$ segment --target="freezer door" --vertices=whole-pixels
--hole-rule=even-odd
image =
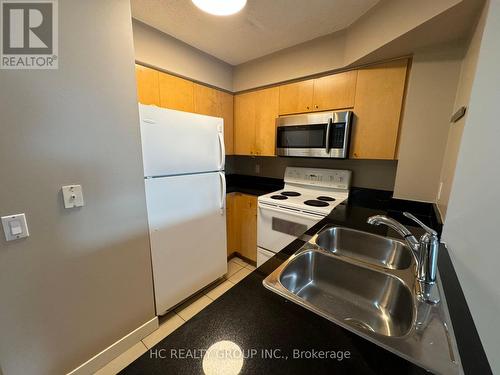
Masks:
[[[225,201],[223,179],[220,173],[210,173],[146,179],[145,183],[153,268],[153,272],[157,314],[162,314],[180,302],[226,273],[227,269]]]
[[[223,170],[225,156],[223,126],[223,119],[215,117],[201,115],[139,104],[140,124],[145,177],[156,176],[166,176]]]

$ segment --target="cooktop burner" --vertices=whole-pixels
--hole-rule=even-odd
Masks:
[[[324,207],[329,205],[328,203],[323,201],[317,200],[306,200],[304,203],[305,205],[317,207]]]
[[[316,198],[317,200],[322,201],[335,201],[335,198],[327,196],[320,196]]]
[[[292,197],[296,197],[301,195],[300,193],[292,191],[285,191],[281,192],[282,195]]]
[[[288,197],[283,195],[273,195],[269,198],[277,200],[284,200],[288,199]]]

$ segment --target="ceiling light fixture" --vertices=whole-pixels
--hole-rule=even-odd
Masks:
[[[192,0],[193,3],[200,9],[210,14],[220,16],[225,16],[234,14],[238,12],[244,8],[246,4],[247,0]]]

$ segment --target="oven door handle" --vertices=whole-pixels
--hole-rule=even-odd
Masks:
[[[307,213],[293,210],[284,208],[285,209],[279,209],[269,205],[265,204],[259,204],[259,208],[261,208],[275,212],[283,214],[290,214],[295,216],[304,218],[309,219],[322,219],[324,216],[311,213]]]
[[[332,118],[329,118],[326,130],[326,140],[325,144],[326,144],[325,148],[325,152],[328,154],[330,151],[330,134],[332,122]]]

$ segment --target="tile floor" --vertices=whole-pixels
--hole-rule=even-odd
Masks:
[[[169,313],[159,318],[159,328],[141,341],[119,356],[95,373],[97,375],[112,375],[116,374],[174,331],[224,293],[237,283],[242,280],[256,268],[239,258],[235,257],[228,262],[228,272],[219,282],[205,289],[185,302]]]

